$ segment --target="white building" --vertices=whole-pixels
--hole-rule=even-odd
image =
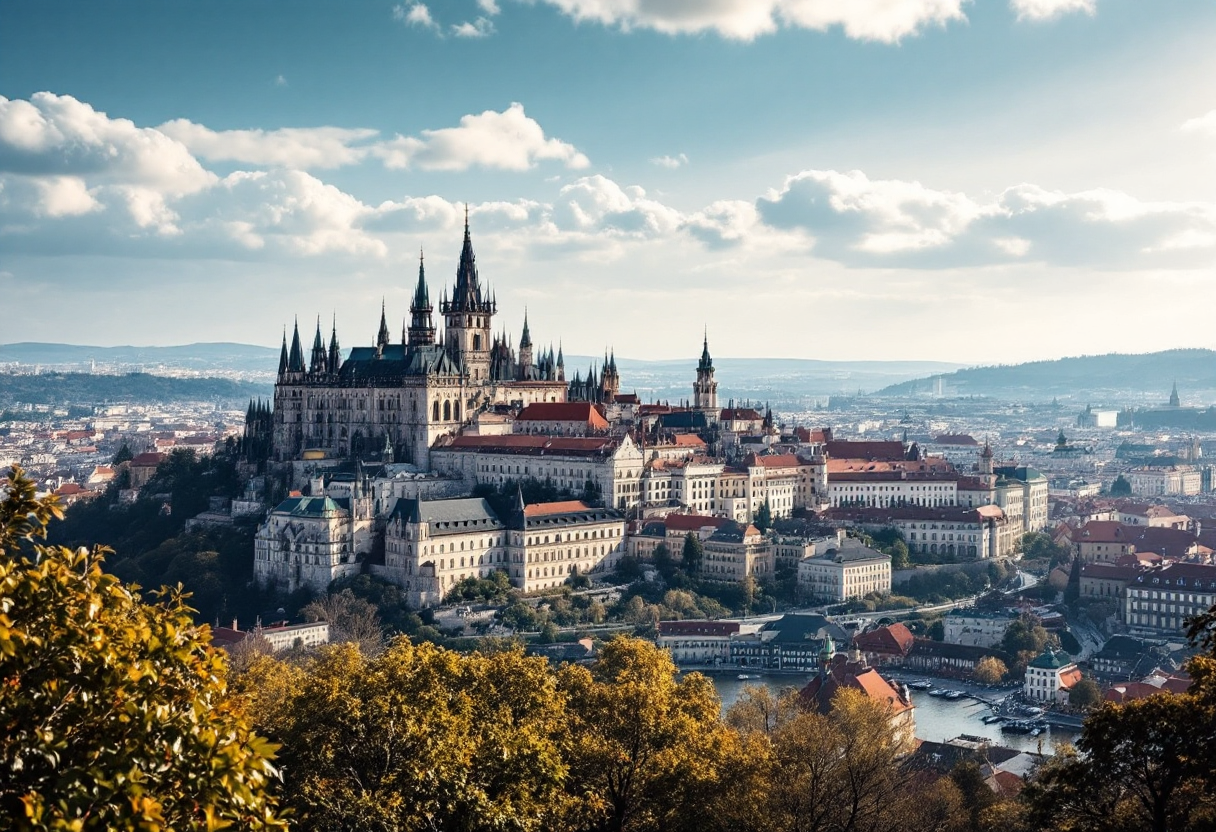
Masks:
[[[359,574],[361,560],[371,551],[373,528],[370,500],[364,497],[336,500],[327,496],[289,498],[274,508],[254,536],[254,577],[260,584],[276,586],[289,592],[306,586],[323,593],[334,579]]]
[[[805,597],[827,602],[837,602],[863,597],[870,593],[889,594],[891,590],[891,557],[859,544],[853,544],[831,552],[826,555],[804,559],[798,563],[798,579],[799,587]]]
[[[974,609],[955,609],[944,617],[944,641],[948,643],[991,648],[1000,645],[1009,626],[1016,618],[1007,612],[987,612]]]
[[[1066,654],[1055,652],[1049,649],[1037,657],[1028,664],[1024,681],[1024,694],[1027,698],[1037,702],[1057,704],[1067,704],[1069,690],[1083,677],[1076,663],[1071,661]]]
[[[740,632],[740,623],[723,621],[663,621],[658,624],[657,646],[668,651],[676,665],[717,665],[730,663],[730,640]]]

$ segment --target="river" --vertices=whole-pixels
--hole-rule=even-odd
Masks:
[[[984,724],[982,717],[992,712],[989,706],[968,697],[953,701],[929,696],[927,692],[911,691],[916,729],[915,734],[919,739],[942,742],[964,734],[991,739],[993,743],[1022,750],[1052,753],[1057,742],[1075,742],[1076,734],[1067,730],[1052,728],[1038,737],[1001,732],[999,724]],[[801,687],[809,681],[809,674],[802,675],[766,674],[761,678],[744,681],[737,678],[738,670],[704,672],[714,684],[722,703],[724,711],[739,698],[745,686],[761,684],[778,693],[789,686]],[[946,680],[938,680],[942,687],[964,688],[968,686]],[[1001,696],[1004,692],[987,692],[993,698]]]

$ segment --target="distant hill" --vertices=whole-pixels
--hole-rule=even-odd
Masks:
[[[277,370],[279,349],[236,343],[199,343],[175,346],[151,347],[123,346],[105,347],[51,343],[24,342],[0,345],[0,364],[9,363],[63,367],[70,365],[88,366],[93,360],[99,364],[131,366],[144,365],[144,370],[159,367],[205,372],[210,371],[260,372],[273,373]]]
[[[1039,401],[1055,398],[1091,399],[1095,405],[1116,403],[1120,396],[1166,403],[1172,384],[1177,383],[1184,404],[1211,403],[1216,397],[1216,352],[1205,349],[1179,349],[1145,354],[1112,354],[1074,357],[1004,366],[974,367],[894,384],[877,392],[879,396],[926,397],[937,395],[940,377],[940,395],[947,397],[983,396],[1010,400]]]
[[[99,375],[76,373],[43,373],[38,375],[0,374],[0,410],[17,402],[32,404],[64,406],[84,406],[98,404],[140,403],[211,402],[225,406],[243,407],[250,398],[268,397],[273,393],[270,385],[219,378],[172,378],[147,374]]]

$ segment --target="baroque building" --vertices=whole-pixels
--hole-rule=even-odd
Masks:
[[[377,455],[383,461],[412,463],[424,469],[429,467],[429,449],[440,436],[454,435],[479,412],[498,404],[520,407],[536,402],[561,402],[567,399],[563,357],[549,349],[535,355],[526,316],[518,357],[505,334],[492,336],[497,306],[495,295],[483,287],[477,269],[466,215],[463,244],[451,297],[445,289],[437,309],[445,325],[438,337],[422,258],[407,324],[398,343],[393,343],[384,306],[374,345],[354,347],[343,361],[335,325],[327,345],[318,324],[311,351],[306,359],[297,323],[289,346],[284,333],[274,398],[273,421],[273,458],[282,461],[300,458],[306,451],[338,457]]]

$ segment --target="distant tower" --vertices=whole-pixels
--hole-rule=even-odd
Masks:
[[[556,362],[556,380],[565,382],[565,370],[563,348],[559,341],[559,347]]]
[[[326,373],[328,366],[328,358],[327,351],[323,343],[320,327],[320,319],[318,316],[316,329],[309,367],[309,373],[313,375],[318,375]]]
[[[293,327],[293,336],[287,364],[285,376],[297,380],[307,372],[301,345],[297,321]]]
[[[986,440],[979,457],[978,470],[980,477],[987,485],[989,489],[994,488],[996,479],[994,471],[994,454],[989,444]]]
[[[382,298],[382,313],[376,341],[376,346],[381,353],[390,343],[390,336],[386,321],[385,306],[384,300]]]
[[[1180,398],[1178,392],[1176,380],[1173,385],[1169,401],[1169,407],[1176,408],[1180,407]]]
[[[601,380],[602,399],[604,403],[612,403],[619,394],[620,390],[620,381],[619,374],[615,360],[615,353],[614,348],[606,359]]]
[[[526,308],[519,348],[518,358],[519,368],[519,376],[521,380],[530,380],[533,375],[533,344],[531,339],[527,312]]]
[[[694,385],[694,408],[703,411],[718,411],[717,394],[717,383],[714,379],[714,368],[708,348],[707,331],[703,343],[703,350],[697,368],[697,376]]]
[[[336,376],[341,368],[341,352],[336,331],[336,317],[335,315],[329,348],[328,359],[328,371],[330,375]]]
[[[435,339],[435,329],[433,324],[432,315],[433,308],[429,300],[429,293],[425,278],[423,257],[420,251],[418,279],[410,309],[411,315],[411,320],[408,332],[408,343],[409,347],[415,347],[433,344]]]
[[[452,299],[442,301],[440,307],[446,323],[445,342],[449,353],[472,380],[488,380],[490,376],[490,355],[492,318],[496,311],[496,303],[492,298],[484,300],[479,280],[472,246],[466,207],[464,238]]]

